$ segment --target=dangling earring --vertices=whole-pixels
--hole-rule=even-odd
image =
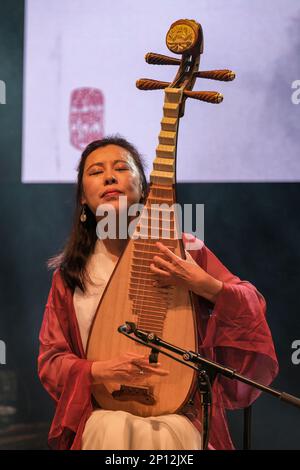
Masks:
[[[82,211],[80,216],[80,220],[83,224],[86,220],[87,218],[87,216],[85,212],[85,206],[83,205]]]

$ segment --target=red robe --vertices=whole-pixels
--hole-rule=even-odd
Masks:
[[[266,304],[263,297],[251,283],[241,280],[227,269],[207,247],[203,245],[202,249],[189,251],[194,260],[209,274],[223,282],[223,287],[214,306],[199,295],[196,299],[199,352],[204,356],[234,369],[246,376],[268,386],[278,373],[278,365],[271,335],[265,316],[266,312]],[[91,363],[85,357],[73,302],[73,292],[64,284],[60,271],[56,270],[53,275],[52,285],[49,294],[40,333],[40,350],[38,360],[38,369],[40,380],[47,391],[56,403],[56,410],[49,434],[49,446],[53,449],[80,449],[82,435],[86,422],[93,410],[91,399]],[[234,449],[226,422],[225,409],[235,409],[248,407],[261,393],[256,389],[237,381],[217,376],[213,386],[213,414],[210,435],[210,443],[216,450]],[[196,394],[193,407],[187,415],[196,427],[201,431],[200,416],[199,395]]]

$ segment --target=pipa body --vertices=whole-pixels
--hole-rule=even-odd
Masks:
[[[177,213],[174,209],[175,197],[175,166],[176,148],[180,103],[182,96],[182,89],[165,89],[164,112],[156,155],[150,177],[150,191],[142,213],[138,221],[133,237],[129,239],[125,249],[117,263],[101,299],[91,329],[87,349],[88,360],[110,360],[126,352],[149,354],[152,350],[130,340],[117,332],[118,327],[127,321],[135,323],[138,328],[155,333],[166,341],[186,350],[197,351],[196,320],[192,294],[186,288],[176,287],[159,288],[153,285],[154,277],[149,268],[154,255],[160,253],[155,243],[159,240],[181,258],[185,258],[183,243],[178,231]],[[101,408],[112,410],[123,410],[139,416],[154,416],[178,412],[188,400],[195,387],[195,371],[165,356],[160,354],[158,359],[162,368],[170,371],[168,376],[154,376],[128,383],[107,383],[93,386],[93,395]]]

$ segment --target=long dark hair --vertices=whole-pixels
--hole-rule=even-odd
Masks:
[[[82,182],[85,163],[88,155],[97,149],[111,144],[119,146],[125,149],[131,154],[140,173],[143,196],[139,202],[143,204],[146,199],[148,191],[148,187],[144,170],[145,166],[144,160],[134,145],[129,142],[124,138],[118,135],[108,136],[100,140],[94,141],[87,146],[83,152],[77,168],[78,174],[74,218],[71,232],[63,251],[59,254],[49,259],[47,264],[50,269],[60,269],[63,279],[69,288],[74,290],[77,285],[84,293],[86,286],[86,282],[89,278],[86,268],[86,264],[89,257],[93,252],[97,238],[96,229],[97,224],[95,216],[85,203],[86,222],[82,223],[80,217],[83,207],[81,203],[83,186],[82,188]]]

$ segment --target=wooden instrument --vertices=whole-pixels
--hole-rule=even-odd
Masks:
[[[197,334],[193,294],[185,289],[176,287],[159,288],[153,285],[154,277],[149,267],[155,254],[160,254],[155,244],[159,240],[177,255],[185,259],[185,251],[179,230],[176,211],[172,206],[176,202],[175,189],[175,166],[179,119],[184,115],[185,102],[188,97],[211,103],[220,103],[223,98],[220,93],[209,91],[191,91],[197,78],[208,78],[216,80],[229,81],[234,79],[234,74],[229,70],[199,71],[200,56],[203,51],[203,35],[201,25],[194,21],[183,19],[172,24],[166,36],[166,44],[170,51],[181,55],[181,59],[148,52],[144,59],[150,64],[164,64],[180,66],[172,84],[149,79],[141,79],[137,81],[137,88],[144,90],[164,89],[165,95],[159,140],[150,178],[150,191],[136,227],[134,237],[130,238],[123,253],[117,263],[98,306],[90,332],[87,349],[87,359],[92,360],[107,360],[117,357],[123,352],[133,352],[146,355],[151,350],[128,339],[117,332],[118,327],[127,321],[136,323],[137,328],[154,333],[165,340],[187,350],[197,350]],[[163,368],[169,370],[169,375],[164,377],[156,376],[128,384],[105,383],[93,386],[93,395],[100,407],[106,409],[127,411],[133,414],[146,417],[178,412],[184,406],[195,389],[196,379],[194,371],[161,354],[159,360]],[[170,225],[167,239],[164,232],[166,220]],[[153,208],[153,204],[160,205]],[[163,210],[156,210],[160,206]],[[151,360],[158,360],[152,356]]]

